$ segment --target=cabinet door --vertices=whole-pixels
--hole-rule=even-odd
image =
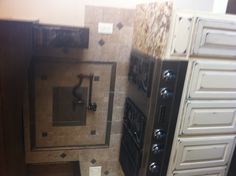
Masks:
[[[174,30],[172,36],[171,51],[171,55],[176,56],[186,56],[188,52],[190,40],[192,27],[193,25],[193,19],[191,16],[187,16],[179,14],[180,15],[177,15],[175,19],[175,23]]]
[[[212,168],[197,169],[191,170],[175,171],[174,172],[174,176],[225,176],[225,173],[226,167],[214,167]]]
[[[0,175],[5,176],[25,176],[25,157],[23,141],[22,109],[24,91],[26,83],[28,67],[31,59],[32,26],[32,22],[28,22],[6,21],[0,20],[0,141],[0,166],[4,166],[0,168]]]
[[[198,56],[222,57],[235,57],[236,55],[236,21],[218,20],[199,18],[198,18],[196,23],[196,27],[194,36],[195,36],[193,44],[192,54]]]
[[[236,62],[234,61],[227,61],[199,60],[197,61],[193,61],[192,64],[192,69],[191,78],[189,86],[188,99],[236,99]]]
[[[235,136],[216,136],[214,137],[199,137],[183,138],[179,138],[178,141],[177,146],[176,157],[174,165],[176,170],[189,169],[195,169],[199,168],[210,167],[223,166],[229,164],[230,158],[234,149],[234,142]]]
[[[210,101],[198,101],[192,100],[194,101],[188,101],[185,106],[185,112],[183,115],[183,123],[182,127],[180,131],[180,134],[185,134],[189,135],[194,134],[214,134],[219,133],[217,134],[226,133],[235,133],[236,131],[236,101],[218,101],[214,100]]]

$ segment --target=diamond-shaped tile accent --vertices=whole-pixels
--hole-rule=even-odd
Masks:
[[[107,170],[103,173],[106,175],[110,174],[109,173],[109,171]]]
[[[94,76],[94,81],[99,81],[100,79],[100,77],[98,76]]]
[[[90,134],[92,135],[96,135],[96,130],[91,130]]]
[[[41,80],[47,80],[47,78],[48,80],[47,75],[41,75]]]
[[[99,45],[102,46],[106,43],[105,42],[103,39],[100,39],[98,42]]]
[[[120,22],[116,25],[119,30],[120,30],[125,26]]]
[[[42,137],[47,137],[48,135],[48,133],[46,132],[42,132]]]
[[[93,158],[90,162],[93,164],[97,163],[96,162],[95,158],[94,160]]]
[[[63,152],[60,156],[61,158],[65,158],[67,155],[64,153]]]

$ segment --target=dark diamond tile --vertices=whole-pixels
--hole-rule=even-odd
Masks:
[[[92,135],[96,135],[96,130],[91,130],[90,134]]]
[[[64,153],[63,152],[60,156],[61,158],[65,158],[67,155]]]
[[[125,26],[120,22],[116,25],[119,30],[120,30]]]
[[[98,76],[94,76],[94,81],[99,81],[100,79],[100,77]]]
[[[103,173],[106,175],[110,174],[109,173],[109,171],[107,170]]]
[[[97,163],[96,162],[95,158],[94,160],[93,158],[90,162],[93,164]]]
[[[42,137],[47,137],[48,135],[48,133],[46,132],[42,132]]]
[[[102,46],[106,43],[105,42],[103,39],[100,39],[98,42],[99,45]]]
[[[47,80],[48,79],[47,75],[41,75],[41,80]]]

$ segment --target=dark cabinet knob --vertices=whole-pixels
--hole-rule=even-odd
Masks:
[[[162,78],[167,81],[175,80],[176,78],[176,73],[174,71],[170,70],[165,70],[162,75]]]
[[[160,91],[160,93],[161,97],[165,99],[170,98],[173,96],[173,92],[172,92],[167,88],[162,88]]]
[[[160,129],[156,129],[154,132],[154,138],[159,141],[163,141],[165,139],[166,135],[165,131]]]
[[[149,171],[152,173],[158,173],[160,168],[157,163],[154,162],[150,164],[149,167]]]
[[[158,154],[162,152],[163,150],[163,145],[159,144],[153,144],[152,149],[153,154]]]

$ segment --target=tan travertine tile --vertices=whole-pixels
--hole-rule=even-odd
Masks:
[[[89,66],[85,64],[79,66],[67,64],[57,68],[52,64],[46,65],[39,65],[40,69],[37,69],[37,76],[36,84],[40,86],[37,90],[37,98],[36,103],[41,106],[40,110],[36,112],[37,119],[36,123],[40,124],[37,128],[36,136],[38,144],[43,145],[51,146],[61,144],[77,144],[86,143],[95,144],[105,140],[105,132],[108,107],[109,89],[107,89],[110,84],[110,75],[111,68],[107,67]],[[74,147],[70,147],[65,150],[56,148],[50,151],[43,151],[31,152],[29,135],[29,114],[25,116],[26,122],[25,123],[26,149],[26,161],[29,163],[48,162],[67,161],[75,161],[80,160],[82,176],[88,176],[88,170],[89,166],[93,166],[90,162],[94,157],[97,161],[97,164],[101,165],[103,176],[105,171],[109,171],[109,176],[121,176],[119,163],[118,160],[121,136],[120,132],[122,125],[124,104],[126,96],[126,91],[127,77],[129,65],[128,66],[132,42],[133,26],[133,18],[134,10],[124,9],[119,9],[106,7],[86,6],[85,11],[85,26],[90,28],[89,49],[69,49],[68,53],[64,53],[62,49],[45,52],[45,54],[37,53],[42,55],[55,56],[59,55],[63,57],[86,61],[108,61],[117,62],[116,78],[116,89],[114,93],[112,124],[112,133],[110,137],[110,145],[108,148],[98,149],[78,149]],[[95,74],[100,76],[100,81],[94,83],[94,90],[98,91],[93,95],[93,99],[98,103],[98,110],[95,112],[87,112],[87,125],[83,127],[52,127],[52,110],[51,106],[52,102],[52,92],[51,87],[55,84],[59,86],[73,86],[78,81],[75,76],[81,73],[89,74],[92,70]],[[114,30],[112,35],[98,34],[97,29],[98,22],[110,22],[114,24]],[[47,81],[41,81],[41,75],[46,74],[48,78]],[[42,137],[42,131],[47,131],[48,135],[47,139]],[[120,22],[124,25],[119,31],[116,25]],[[102,46],[97,43],[102,38],[106,43]],[[91,135],[91,130],[96,130],[96,135]],[[63,153],[67,154],[63,159],[60,155]],[[86,82],[84,86],[89,85]],[[45,90],[42,93],[41,89]]]
[[[105,22],[112,23],[116,24],[116,23],[120,22],[121,18],[121,13],[122,15],[121,9],[117,8],[105,7],[103,7],[103,21]]]
[[[93,24],[97,23],[101,21],[103,21],[103,8],[94,6],[85,6],[85,24],[93,23]]]
[[[122,130],[123,120],[119,121],[112,121],[111,130],[111,134],[121,134],[122,131],[120,130]]]

